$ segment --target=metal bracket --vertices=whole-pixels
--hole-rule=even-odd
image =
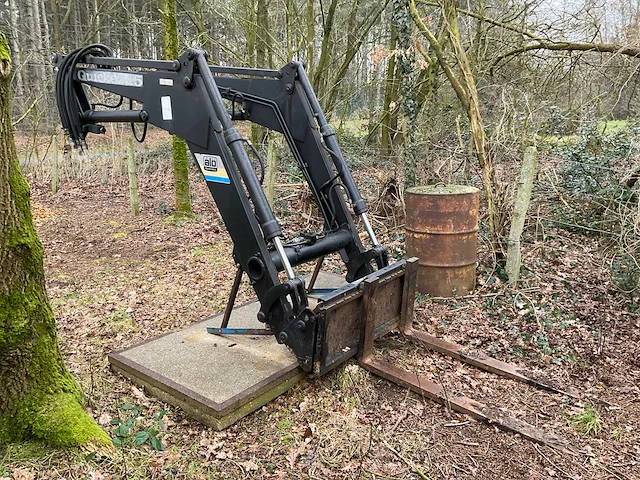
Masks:
[[[261,303],[261,308],[257,315],[259,321],[269,323],[269,314],[271,309],[275,302],[284,297],[290,295],[292,299],[294,312],[292,316],[295,316],[307,307],[307,299],[304,287],[304,281],[298,277],[295,277],[272,287],[268,290]]]
[[[360,253],[349,261],[346,265],[348,272],[346,276],[346,282],[353,282],[362,276],[361,267],[373,260],[375,260],[379,269],[388,266],[388,253],[386,248],[382,245],[376,245],[371,249]]]

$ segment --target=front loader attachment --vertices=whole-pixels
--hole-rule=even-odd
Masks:
[[[361,340],[362,321],[365,317],[365,310],[373,319],[376,337],[382,336],[396,327],[412,315],[412,308],[415,296],[416,270],[414,263],[401,260],[366,276],[361,281],[348,284],[320,297],[314,311],[317,323],[316,347],[313,365],[313,375],[322,375],[356,354]],[[377,294],[378,300],[375,304],[375,308],[371,309],[372,301],[364,294],[364,281],[377,279],[379,287]]]

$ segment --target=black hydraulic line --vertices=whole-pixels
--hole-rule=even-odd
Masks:
[[[81,86],[75,84],[74,79],[75,66],[85,60],[86,55],[92,55],[96,57],[112,57],[114,52],[108,47],[101,44],[92,44],[85,47],[75,50],[65,57],[56,56],[55,58],[59,72],[56,76],[56,99],[62,124],[66,132],[76,144],[82,146],[85,136],[81,119],[79,113],[90,109],[89,103]]]
[[[245,183],[260,222],[265,239],[270,240],[283,234],[280,227],[269,205],[246,151],[242,145],[243,138],[229,117],[225,104],[216,84],[203,51],[190,48],[187,53],[195,58],[201,77],[212,104],[214,117],[218,118],[223,127],[225,142],[231,151]]]
[[[90,104],[93,110],[97,106],[113,109],[119,108],[122,104],[124,100],[124,96],[120,95],[118,103],[111,105],[99,102]]]
[[[355,215],[359,215],[367,211],[367,207],[359,192],[348,167],[343,157],[335,135],[335,131],[328,123],[313,89],[301,62],[294,62],[297,68],[298,78],[314,113],[328,150],[340,175],[351,200]]]
[[[102,110],[98,111],[94,110],[87,110],[81,114],[80,118],[85,121],[93,123],[106,122],[130,122],[143,123],[148,121],[149,116],[146,110]]]
[[[339,183],[331,183],[329,188],[328,190],[327,197],[329,201],[330,209],[331,212],[333,216],[332,221],[332,222],[335,221],[336,211],[335,203],[332,196],[331,197],[332,192],[338,188],[342,188],[346,190],[345,184],[337,182]],[[348,196],[348,191],[347,194]]]
[[[134,139],[139,143],[143,143],[146,138],[147,133],[148,129],[148,113],[144,120],[144,124],[143,131],[141,137],[139,137],[136,129],[135,122],[130,122],[130,126]],[[133,99],[129,98],[129,108],[133,110]]]

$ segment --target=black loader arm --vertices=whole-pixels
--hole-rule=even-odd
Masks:
[[[279,342],[290,347],[304,370],[311,372],[317,353],[318,318],[309,307],[304,280],[295,275],[294,267],[338,251],[347,269],[347,281],[352,282],[388,265],[386,249],[377,240],[366,215],[367,209],[343,157],[333,130],[328,124],[301,63],[291,62],[279,70],[251,69],[208,65],[205,51],[190,49],[174,61],[117,58],[107,46],[95,44],[79,49],[67,55],[57,54],[54,58],[56,73],[56,98],[63,127],[72,146],[85,149],[87,134],[105,133],[104,123],[121,122],[136,124],[151,124],[185,139],[198,164],[234,244],[234,256],[239,268],[248,275],[261,305],[258,318],[267,324]],[[324,221],[324,230],[308,240],[286,243],[280,225],[268,203],[259,179],[245,149],[245,140],[233,123],[248,120],[282,133],[316,200]],[[112,106],[92,103],[88,86],[120,95],[122,101]],[[355,215],[360,216],[372,247],[364,248],[352,219],[347,202]],[[287,279],[281,282],[278,272],[285,272]]]

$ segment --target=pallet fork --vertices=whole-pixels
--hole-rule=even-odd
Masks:
[[[279,70],[254,69],[208,65],[205,51],[190,48],[175,61],[118,58],[106,45],[94,44],[54,58],[57,104],[69,146],[85,149],[87,133],[106,133],[102,123],[117,122],[151,124],[184,138],[195,158],[233,242],[237,271],[221,327],[211,327],[210,333],[271,334],[292,350],[302,370],[320,376],[357,354],[362,367],[469,415],[544,443],[562,445],[561,441],[493,409],[465,397],[448,397],[441,387],[425,378],[373,357],[373,341],[397,327],[407,339],[480,368],[558,392],[550,383],[534,378],[512,366],[485,356],[465,352],[461,346],[446,342],[411,329],[417,270],[416,258],[389,264],[386,248],[378,242],[367,216],[367,209],[301,62],[291,62]],[[280,225],[268,203],[235,121],[250,121],[282,133],[316,201],[324,222],[324,231],[286,241]],[[267,328],[248,331],[227,326],[240,281],[246,273],[260,302],[258,318]],[[321,294],[313,307],[308,297],[326,255],[338,252],[346,268],[346,286]],[[106,91],[121,97],[116,105],[92,102],[89,87]],[[317,261],[308,286],[294,271],[295,265]],[[371,248],[364,247],[351,214],[360,220]],[[129,108],[122,108],[123,98],[129,98]],[[286,273],[286,280],[281,280],[279,272]],[[134,101],[141,106],[133,109]]]

